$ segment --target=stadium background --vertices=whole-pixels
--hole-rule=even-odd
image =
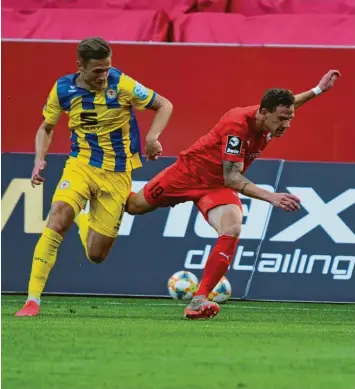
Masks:
[[[114,64],[123,71],[170,99],[174,105],[174,114],[162,138],[165,156],[173,157],[210,129],[222,114],[233,106],[242,106],[256,104],[266,88],[274,86],[286,87],[297,93],[312,88],[329,68],[338,68],[343,75],[333,90],[301,108],[288,135],[271,143],[261,157],[278,160],[270,171],[270,163],[259,161],[256,182],[277,190],[298,190],[308,188],[311,204],[313,195],[324,205],[336,198],[346,198],[354,194],[355,158],[354,104],[355,98],[355,30],[348,27],[355,21],[355,6],[351,0],[323,1],[214,1],[144,1],[18,0],[2,2],[3,40],[2,44],[3,86],[2,91],[3,113],[2,149],[4,167],[2,184],[3,204],[2,228],[4,237],[3,254],[13,255],[12,239],[20,239],[24,243],[16,248],[15,261],[3,264],[3,273],[15,274],[14,270],[20,266],[24,273],[3,279],[3,291],[25,292],[32,249],[43,227],[49,210],[52,191],[60,175],[65,156],[54,159],[47,169],[44,190],[28,191],[31,160],[25,153],[33,153],[34,136],[41,119],[41,110],[51,85],[61,75],[74,71],[77,41],[89,35],[100,35],[111,41],[127,41],[112,43]],[[351,200],[341,208],[324,207],[324,214],[305,206],[299,216],[286,218],[276,210],[266,209],[265,234],[251,237],[243,236],[241,242],[255,253],[248,265],[253,271],[243,272],[237,267],[230,272],[234,298],[253,298],[247,291],[256,284],[258,299],[317,301],[355,301],[355,290],[353,272],[355,264],[354,204]],[[184,267],[190,251],[202,253],[214,242],[214,234],[200,234],[198,228],[199,214],[185,214],[186,233],[168,236],[158,231],[167,226],[173,213],[162,210],[134,223],[126,214],[120,236],[108,261],[94,272],[85,259],[73,228],[63,243],[64,254],[52,272],[47,287],[47,292],[167,295],[165,283],[171,273]],[[68,154],[69,145],[66,119],[63,114],[51,146],[51,153]],[[307,212],[316,224],[292,237],[281,237],[276,245],[270,243],[275,226],[301,228],[302,220],[307,224]],[[174,159],[162,160],[156,164],[150,163],[133,177],[137,187]],[[135,275],[132,267],[124,259],[127,252],[134,256],[136,264],[158,278],[154,288]],[[152,117],[152,112],[138,113],[143,139]],[[263,256],[274,255],[261,278],[255,269],[260,269]],[[70,267],[74,268],[73,279],[80,278],[80,283],[62,279]],[[140,231],[146,231],[152,224],[157,233],[142,239]],[[138,238],[148,250],[134,252],[134,243]],[[254,209],[255,203],[244,199],[245,211]],[[293,255],[298,251],[307,256],[304,263]],[[248,219],[255,229],[263,221]],[[93,17],[101,19],[106,23],[90,23]],[[284,161],[307,161],[310,165],[298,164]],[[275,281],[277,286],[273,292],[266,292]],[[161,247],[159,259],[155,254],[154,247]],[[197,274],[201,275],[201,266],[194,264]],[[335,236],[337,227],[342,238]],[[93,282],[98,271],[100,280]],[[304,288],[293,288],[293,284]]]

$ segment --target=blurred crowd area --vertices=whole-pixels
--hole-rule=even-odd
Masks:
[[[88,36],[99,35],[110,41],[169,42],[177,42],[258,45],[321,45],[342,46],[355,45],[355,0],[2,0],[2,38],[27,39],[79,40]]]

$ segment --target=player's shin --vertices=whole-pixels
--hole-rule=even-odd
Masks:
[[[218,238],[216,243],[214,247],[207,260],[203,274],[201,282],[198,289],[195,294],[197,296],[203,295],[207,297],[210,293],[227,271],[234,257],[239,239],[231,236],[222,235]]]
[[[49,274],[54,265],[56,260],[58,247],[62,241],[63,237],[52,229],[46,228],[43,232],[35,248],[32,265],[31,275],[30,277],[28,295],[28,300],[35,300],[39,305],[40,298],[45,286]]]

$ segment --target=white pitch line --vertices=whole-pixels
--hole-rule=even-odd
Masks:
[[[268,307],[252,306],[248,306],[242,305],[235,304],[231,305],[222,305],[222,308],[238,309],[255,310],[262,310],[281,311],[285,310],[306,311],[311,311],[318,310],[336,312],[353,312],[355,315],[355,310],[351,310],[346,308],[344,309],[315,308],[288,307]],[[132,305],[134,308],[135,304],[119,302],[97,302],[84,301],[78,305],[82,304],[101,305],[122,305],[127,306]],[[145,304],[141,304],[138,306],[152,306],[156,307],[160,306],[179,307],[183,307],[186,305],[184,304],[151,303],[147,303]],[[72,301],[64,300],[59,301],[45,301],[44,304],[52,304],[73,303]],[[20,302],[17,300],[7,300],[4,302]]]

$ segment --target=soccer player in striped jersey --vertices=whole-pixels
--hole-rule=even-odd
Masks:
[[[80,236],[88,258],[95,263],[101,263],[107,256],[118,233],[126,201],[131,189],[131,171],[142,166],[141,159],[140,134],[133,108],[140,110],[151,109],[156,112],[145,141],[145,152],[148,159],[155,160],[162,154],[162,148],[158,139],[167,124],[172,112],[172,104],[165,98],[134,80],[111,65],[112,52],[108,43],[100,38],[88,38],[79,43],[78,50],[78,72],[59,78],[52,89],[43,111],[44,119],[37,132],[36,139],[36,156],[31,180],[34,187],[43,183],[44,179],[41,175],[46,166],[45,158],[49,148],[54,128],[62,112],[66,112],[69,118],[69,126],[71,134],[71,150],[61,178],[53,197],[49,221],[35,248],[29,285],[27,302],[15,316],[35,316],[39,314],[40,298],[45,286],[49,273],[55,263],[58,249],[66,232],[74,220],[79,226]],[[81,211],[90,200],[90,210],[88,214]]]

